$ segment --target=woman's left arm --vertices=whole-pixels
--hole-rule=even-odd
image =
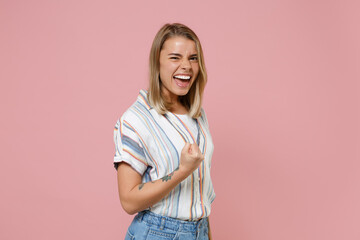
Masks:
[[[212,240],[211,230],[210,225],[210,220],[208,216],[208,236],[209,240]]]

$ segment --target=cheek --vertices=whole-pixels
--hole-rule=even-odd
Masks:
[[[160,77],[161,83],[167,86],[171,81],[172,75],[171,71],[167,68],[166,67],[162,67],[161,69],[160,67]]]
[[[197,64],[192,67],[193,69],[194,76],[195,74],[197,76],[199,72],[199,65]]]
[[[160,61],[160,65],[159,72],[161,77],[164,77],[166,75],[167,69],[166,71],[166,67],[163,63],[162,65]]]
[[[160,77],[163,81],[164,80],[168,78],[170,74],[168,69],[164,68],[160,68]]]
[[[160,76],[167,77],[172,77],[172,76],[175,72],[177,68],[176,64],[166,63],[168,64],[161,65],[160,63]]]

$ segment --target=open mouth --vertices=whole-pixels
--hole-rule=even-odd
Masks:
[[[191,77],[190,75],[177,74],[179,75],[174,75],[173,77],[175,81],[176,85],[178,85],[180,87],[184,88],[189,86]]]

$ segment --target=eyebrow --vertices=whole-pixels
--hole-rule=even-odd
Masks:
[[[172,55],[181,57],[182,55],[178,53],[171,53],[167,55]],[[196,55],[198,54],[194,54],[190,55],[190,57],[198,56]]]
[[[171,54],[167,54],[169,55],[182,56],[181,54],[177,53],[169,53]]]

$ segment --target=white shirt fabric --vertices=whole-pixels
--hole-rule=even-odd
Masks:
[[[196,120],[190,117],[189,115],[185,114],[175,114],[180,120],[184,122],[184,124],[188,127],[190,131],[193,135],[196,140],[198,136],[198,129]]]
[[[186,142],[192,143],[197,142],[204,156],[204,160],[196,170],[176,187],[165,197],[159,202],[147,209],[153,212],[165,216],[185,220],[195,220],[209,216],[211,211],[211,204],[214,200],[215,196],[210,174],[211,162],[214,146],[209,130],[208,124],[204,110],[201,111],[201,116],[196,120],[191,118],[187,115],[177,115],[169,112],[164,115],[158,114],[156,110],[149,105],[146,91],[141,90],[136,101],[123,115],[116,123],[114,131],[115,153],[114,160],[115,168],[119,162],[125,162],[141,175],[143,183],[157,180],[171,173],[179,167],[181,152]]]

